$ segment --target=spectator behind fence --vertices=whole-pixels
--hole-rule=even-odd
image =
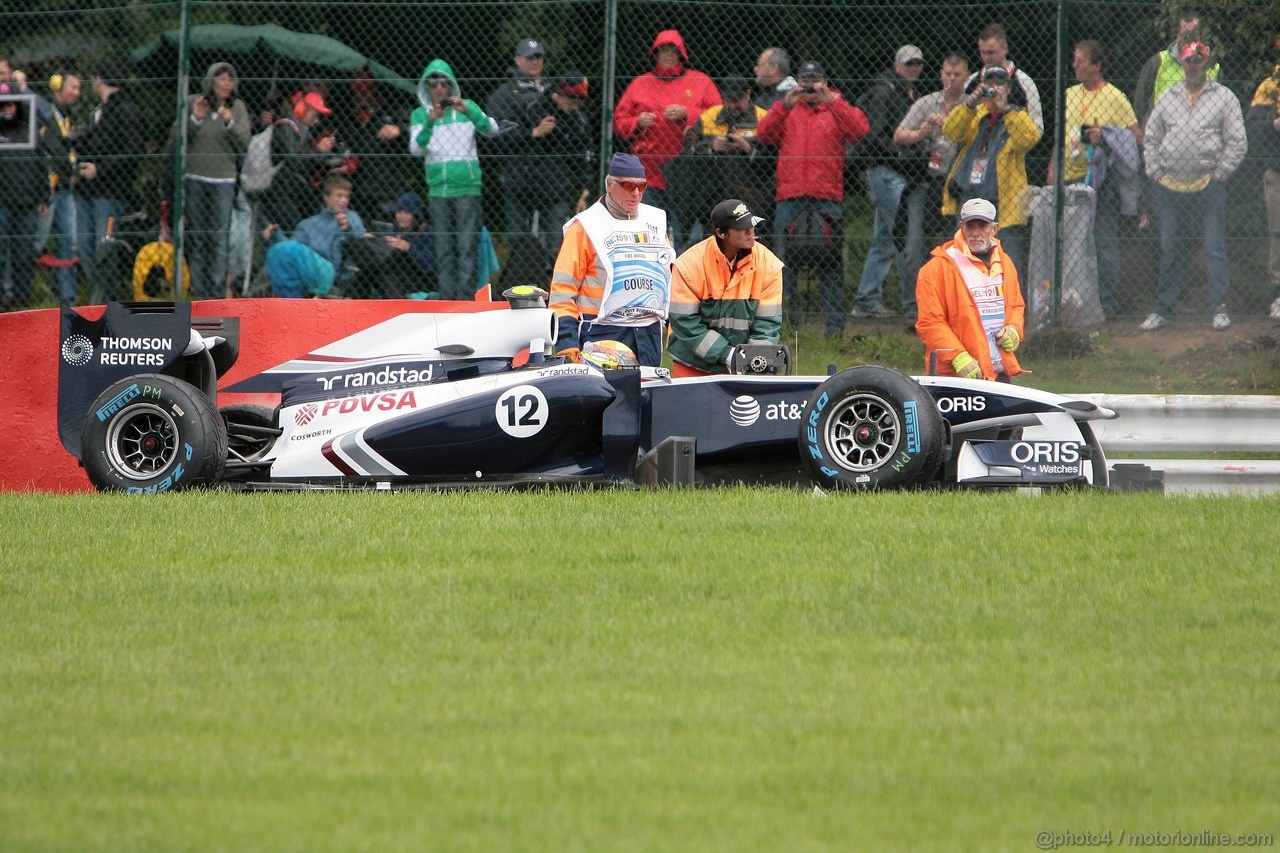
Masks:
[[[778,146],[775,198],[778,202],[773,227],[774,248],[787,266],[784,272],[784,300],[793,319],[798,311],[796,278],[797,228],[825,244],[818,270],[825,327],[828,334],[841,334],[844,327],[842,237],[845,153],[847,144],[861,140],[868,130],[868,119],[860,109],[848,103],[838,90],[828,85],[826,72],[817,61],[805,61],[798,70],[799,84],[771,107],[759,124],[759,137],[764,144]]]
[[[1280,321],[1280,64],[1276,64],[1270,77],[1264,79],[1256,89],[1245,120],[1250,136],[1249,146],[1263,166],[1263,183],[1269,235],[1269,253],[1268,272],[1272,290],[1269,314],[1271,319]],[[1277,36],[1275,46],[1280,50],[1280,36]]]
[[[366,288],[374,294],[386,298],[422,297],[436,295],[434,238],[428,229],[421,200],[416,193],[405,193],[394,202],[394,219],[387,231],[379,235],[390,250],[384,262],[372,274],[372,280]]]
[[[1037,86],[1031,77],[1019,68],[1008,57],[1008,41],[1005,29],[1002,24],[992,23],[983,28],[978,37],[978,48],[982,63],[982,69],[997,67],[1003,68],[1010,79],[1020,87],[1025,101],[1024,106],[1038,130],[1043,134],[1044,124],[1041,101]],[[982,72],[975,72],[966,84],[966,92],[971,90],[976,84]],[[1002,208],[1001,215],[1005,216]]]
[[[244,101],[237,97],[237,71],[229,62],[215,62],[208,68],[198,93],[187,100],[187,146],[185,158],[185,213],[187,224],[184,253],[192,272],[192,297],[200,300],[226,297],[227,280],[228,232],[236,193],[239,157],[246,151],[251,134],[251,123]]]
[[[915,306],[915,282],[927,248],[933,241],[926,242],[926,234],[935,234],[940,228],[943,185],[956,155],[957,145],[941,132],[948,114],[964,97],[964,85],[969,75],[967,58],[956,51],[943,58],[940,74],[942,89],[917,99],[893,133],[893,142],[900,147],[900,156],[914,167],[908,174],[925,188],[924,215],[917,219],[908,218],[906,246],[903,265],[905,272],[905,287],[910,294],[910,305]],[[908,312],[908,318],[911,323],[915,322],[914,312]],[[947,222],[948,232],[953,223]]]
[[[959,228],[952,239],[935,248],[919,275],[917,296],[920,315],[915,327],[925,347],[925,371],[930,375],[958,376],[962,378],[1007,381],[1023,371],[1015,354],[1025,336],[1025,306],[1016,272],[1006,261],[1000,241],[995,237],[999,229],[995,207],[987,199],[970,199],[960,209]]]
[[[754,77],[760,92],[754,103],[766,111],[785,96],[787,92],[797,85],[797,81],[791,75],[791,62],[789,54],[780,47],[765,48],[758,58],[754,67]]]
[[[1179,56],[1187,75],[1158,100],[1146,126],[1146,173],[1153,183],[1154,200],[1159,212],[1160,254],[1155,307],[1139,327],[1146,332],[1161,328],[1174,313],[1183,287],[1191,242],[1183,232],[1189,224],[1196,223],[1202,236],[1207,300],[1213,330],[1226,330],[1231,324],[1228,306],[1229,279],[1226,233],[1226,182],[1242,162],[1248,148],[1241,107],[1234,93],[1206,76],[1212,50],[1200,40],[1183,45]]]
[[[406,191],[408,177],[413,164],[404,146],[402,121],[407,116],[398,109],[388,109],[371,73],[367,69],[356,72],[348,87],[351,99],[349,108],[335,108],[336,128],[339,140],[345,143],[356,162],[352,206],[372,217],[385,218],[390,217],[395,200]]]
[[[91,252],[88,205],[77,189],[78,175],[77,129],[73,128],[71,111],[81,96],[82,80],[74,71],[54,72],[49,79],[50,99],[40,105],[40,147],[50,169],[48,178],[52,193],[46,217],[48,222],[42,224],[37,235],[37,252],[42,250],[50,228],[55,237],[57,256],[62,262],[56,273],[60,303],[65,307],[76,303],[77,267]]]
[[[595,180],[597,138],[593,136],[590,121],[584,106],[590,90],[589,82],[579,71],[568,69],[550,86],[546,94],[529,104],[523,122],[533,128],[528,155],[522,159],[513,190],[528,203],[538,220],[538,237],[545,242],[546,257],[553,259],[558,255],[566,223],[589,205]],[[544,275],[530,281],[545,281]]]
[[[690,237],[702,231],[700,221],[718,201],[727,198],[741,198],[754,210],[764,210],[772,195],[771,159],[763,155],[763,146],[758,137],[758,125],[766,110],[752,104],[750,81],[742,78],[728,78],[718,83],[725,103],[706,109],[686,134],[685,152],[668,164],[665,171],[670,185],[669,196],[682,221],[697,224],[690,229]]]
[[[307,246],[333,265],[339,285],[350,280],[350,276],[343,277],[343,246],[349,239],[362,237],[367,233],[362,217],[349,207],[352,194],[352,181],[344,175],[330,175],[325,181],[323,189],[323,209],[318,213],[299,222],[290,239]],[[274,225],[268,225],[264,235],[271,243],[281,239],[282,235]]]
[[[513,65],[508,71],[508,77],[489,96],[486,102],[486,113],[500,123],[502,132],[494,137],[490,146],[500,157],[501,170],[500,174],[506,230],[509,235],[525,235],[531,232],[533,218],[538,208],[528,191],[538,180],[539,165],[532,155],[535,141],[547,135],[554,126],[553,116],[549,113],[539,118],[538,124],[528,124],[536,104],[544,102],[549,86],[543,78],[545,51],[538,39],[526,38],[517,42],[513,54]]]
[[[314,210],[319,196],[310,183],[315,169],[330,157],[337,138],[333,134],[313,137],[312,132],[324,116],[332,115],[332,111],[319,93],[298,91],[292,95],[289,114],[276,122],[271,141],[271,161],[280,168],[263,200],[264,215],[268,222],[277,225],[282,232],[291,232],[304,217]]]
[[[1094,189],[1092,232],[1095,240],[1099,297],[1103,311],[1109,317],[1119,313],[1118,284],[1121,264],[1119,235],[1121,215],[1136,216],[1138,212],[1141,132],[1134,111],[1122,92],[1103,78],[1105,55],[1102,45],[1094,40],[1083,40],[1074,47],[1073,69],[1079,84],[1068,89],[1065,98],[1065,118],[1063,122],[1063,147],[1059,155],[1065,164],[1062,177],[1063,184],[1083,183]],[[1051,164],[1047,181],[1054,184],[1055,166]]]
[[[999,209],[1002,252],[1021,277],[1026,268],[1028,247],[1027,216],[1020,199],[1028,185],[1025,161],[1026,153],[1040,140],[1041,133],[1022,104],[1024,96],[1016,81],[1011,80],[1004,67],[994,66],[983,70],[979,84],[949,114],[943,126],[943,133],[961,147],[944,186],[943,213],[952,216],[968,200],[982,197]]]
[[[696,123],[704,110],[723,102],[710,76],[689,67],[689,57],[683,38],[676,29],[660,31],[653,41],[649,54],[654,70],[638,76],[627,86],[614,111],[614,131],[640,159],[644,166],[648,183],[644,203],[665,210],[674,246],[681,249],[685,236],[684,227],[668,197],[668,183],[663,168],[682,151],[686,129]]]
[[[305,246],[325,261],[334,270],[331,282],[340,288],[339,295],[360,298],[379,295],[370,288],[379,281],[383,267],[394,250],[383,235],[376,237],[369,233],[360,214],[350,207],[354,183],[344,174],[332,174],[326,177],[323,187],[323,209],[318,213],[299,222],[289,241]],[[312,294],[327,294],[329,289],[321,279],[303,282],[303,291]],[[273,245],[269,252],[276,251],[275,244],[282,242],[282,235],[274,225],[268,225],[264,232],[264,238]],[[323,269],[327,278],[327,268],[322,265],[317,269]]]
[[[146,122],[142,111],[132,99],[126,87],[126,74],[121,63],[105,59],[97,65],[91,81],[92,91],[100,102],[79,142],[79,186],[87,200],[92,220],[93,242],[86,258],[81,256],[86,275],[95,285],[110,285],[98,288],[103,293],[114,293],[114,283],[93,281],[106,271],[97,270],[94,256],[111,223],[117,224],[134,201],[134,185],[144,144]]]
[[[734,348],[745,343],[779,343],[782,321],[782,262],[755,238],[756,226],[764,221],[742,199],[728,199],[713,207],[710,217],[712,236],[685,251],[674,263],[671,303],[671,332],[668,344],[676,377],[727,373]]]
[[[8,259],[10,278],[0,300],[0,310],[22,310],[28,308],[34,256],[34,240],[40,218],[48,212],[49,187],[47,167],[33,151],[7,148],[0,150],[0,187],[4,188],[0,198],[0,272]],[[20,94],[24,86],[24,78],[15,72],[8,57],[0,56],[0,94]],[[22,116],[15,104],[0,109],[0,135],[16,134],[25,120],[34,120],[31,116]]]
[[[922,51],[914,45],[903,45],[895,53],[892,67],[881,73],[859,100],[869,122],[869,131],[856,148],[864,164],[868,195],[874,208],[873,237],[866,257],[852,311],[853,317],[884,317],[891,313],[882,303],[883,284],[891,265],[897,268],[902,313],[911,319],[916,315],[914,279],[908,280],[904,251],[899,246],[894,234],[900,207],[906,194],[908,233],[922,239],[927,193],[921,162],[905,157],[894,141],[895,131],[917,98],[916,82],[922,72],[924,63]],[[918,256],[923,248],[911,247]]]
[[[418,84],[419,105],[410,117],[410,152],[423,158],[429,197],[428,209],[435,240],[438,287],[444,299],[471,299],[476,289],[476,252],[481,230],[481,201],[482,175],[476,140],[477,132],[490,137],[498,131],[498,124],[473,101],[463,98],[450,65],[436,57],[424,68]]]
[[[582,346],[591,341],[614,340],[629,346],[642,366],[659,367],[662,355],[663,329],[670,303],[671,270],[676,254],[667,237],[666,213],[641,201],[646,188],[646,171],[638,156],[616,153],[610,161],[604,196],[568,223],[552,276],[549,305],[558,317],[557,354],[580,362]]]
[[[1176,35],[1167,48],[1158,52],[1149,58],[1140,71],[1134,91],[1132,104],[1140,125],[1144,131],[1149,117],[1159,99],[1174,85],[1184,79],[1185,73],[1179,54],[1181,45],[1198,39],[1203,40],[1202,25],[1203,11],[1197,7],[1187,7],[1179,16]],[[1208,79],[1217,80],[1220,71],[1219,64],[1215,61],[1207,72]]]

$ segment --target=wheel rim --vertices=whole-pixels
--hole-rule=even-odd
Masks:
[[[891,459],[896,451],[902,431],[901,422],[895,410],[883,398],[868,394],[854,394],[837,404],[828,418],[825,429],[825,443],[832,457],[842,467],[853,472],[868,472],[878,468]]]
[[[112,466],[124,477],[134,480],[148,480],[167,468],[176,459],[178,443],[178,426],[167,412],[149,403],[132,407],[115,419],[108,434],[107,453]]]

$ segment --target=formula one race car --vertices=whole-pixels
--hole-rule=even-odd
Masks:
[[[1091,402],[1013,385],[947,377],[911,377],[883,367],[860,366],[826,376],[790,376],[786,349],[756,345],[736,354],[734,374],[674,380],[663,368],[615,369],[553,358],[556,320],[542,299],[512,293],[510,311],[402,314],[224,389],[229,392],[280,392],[280,406],[217,405],[216,381],[237,359],[238,318],[192,318],[187,304],[111,304],[98,322],[64,311],[61,347],[59,417],[61,438],[98,489],[145,493],[225,483],[242,488],[370,488],[510,486],[534,483],[653,485],[780,483],[858,490],[931,486],[1108,485],[1109,467],[1088,421],[1116,416]]]

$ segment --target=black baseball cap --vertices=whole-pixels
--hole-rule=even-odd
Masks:
[[[755,216],[745,202],[739,199],[728,199],[717,204],[713,209],[711,215],[711,222],[713,229],[745,229],[753,227],[765,221],[763,217]]]
[[[810,60],[801,64],[796,75],[797,79],[808,77],[813,77],[826,79],[826,73],[822,66],[816,61]]]

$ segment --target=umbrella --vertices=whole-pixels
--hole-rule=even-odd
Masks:
[[[272,82],[302,80],[314,77],[352,76],[366,67],[375,78],[408,93],[417,94],[417,78],[406,80],[392,69],[372,61],[344,43],[324,35],[295,32],[276,25],[243,26],[218,24],[194,26],[189,29],[190,79],[200,80],[207,66],[222,59],[235,65],[240,80],[257,79]],[[132,52],[132,58],[142,76],[161,78],[177,76],[180,30],[172,30]]]

